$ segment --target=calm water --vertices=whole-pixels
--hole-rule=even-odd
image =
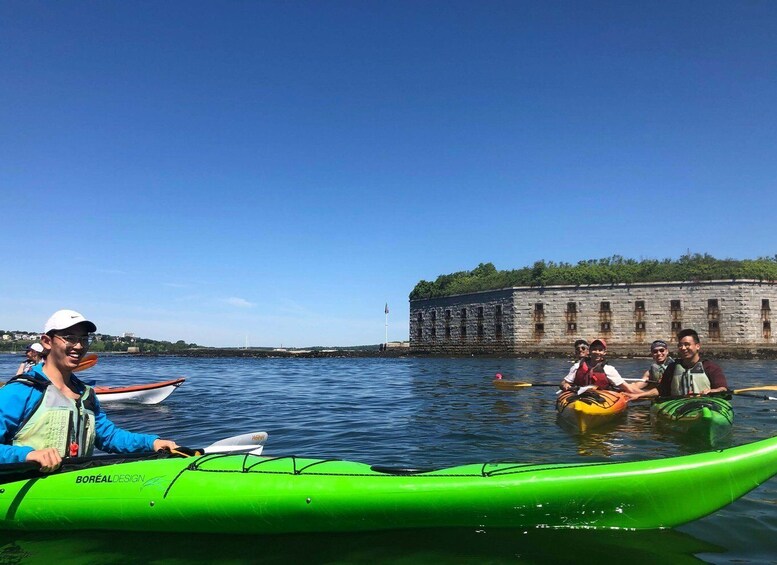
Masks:
[[[647,405],[633,405],[625,419],[602,432],[579,437],[556,425],[553,389],[536,387],[516,392],[497,391],[490,383],[496,371],[521,381],[558,382],[570,367],[567,360],[463,359],[204,359],[103,356],[97,366],[80,375],[102,384],[117,386],[187,376],[187,382],[159,406],[107,406],[107,413],[117,424],[136,431],[155,432],[196,448],[224,437],[263,429],[271,434],[264,453],[271,455],[292,454],[357,460],[373,464],[438,467],[482,461],[572,462],[584,460],[635,460],[670,456],[702,450],[701,446],[685,443],[650,428]],[[38,534],[0,534],[0,563],[181,563],[218,561],[233,563],[465,563],[654,562],[777,563],[777,479],[773,479],[734,504],[706,518],[674,530],[646,532],[515,530],[472,531],[468,530],[407,531],[357,535],[209,536],[104,533]],[[730,444],[740,444],[777,434],[777,403],[735,396],[736,423]],[[777,361],[727,361],[722,363],[732,388],[777,383]],[[614,360],[613,364],[627,377],[638,376],[650,362],[646,360]],[[0,354],[0,374],[11,376],[22,357]]]

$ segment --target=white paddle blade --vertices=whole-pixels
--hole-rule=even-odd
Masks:
[[[204,448],[205,453],[247,452],[258,455],[262,452],[264,444],[268,438],[268,432],[263,431],[244,434],[220,440]]]

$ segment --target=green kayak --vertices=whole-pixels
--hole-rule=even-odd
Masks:
[[[723,439],[730,435],[732,427],[734,415],[730,401],[726,398],[718,396],[695,396],[655,401],[651,408],[651,413],[658,424],[694,439],[700,440],[714,446]]]
[[[433,470],[383,468],[347,461],[217,454],[190,458],[166,458],[113,464],[17,480],[0,485],[0,510],[3,530],[72,530],[76,529],[263,534],[267,533],[356,531],[435,527],[506,528],[520,527],[653,529],[677,526],[717,511],[777,474],[777,437],[732,448],[672,458],[631,462],[558,464],[483,463]]]

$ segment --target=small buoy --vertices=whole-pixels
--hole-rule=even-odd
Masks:
[[[495,376],[495,377],[497,380],[501,380],[502,379],[502,375],[501,373],[497,373]]]

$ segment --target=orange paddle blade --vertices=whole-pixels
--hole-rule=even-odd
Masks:
[[[74,372],[79,372],[88,369],[92,367],[97,363],[98,359],[97,354],[91,354],[84,357],[79,364],[74,370]]]
[[[513,381],[506,380],[500,379],[496,379],[492,381],[496,388],[503,390],[514,390],[518,389],[532,386],[532,383]]]

